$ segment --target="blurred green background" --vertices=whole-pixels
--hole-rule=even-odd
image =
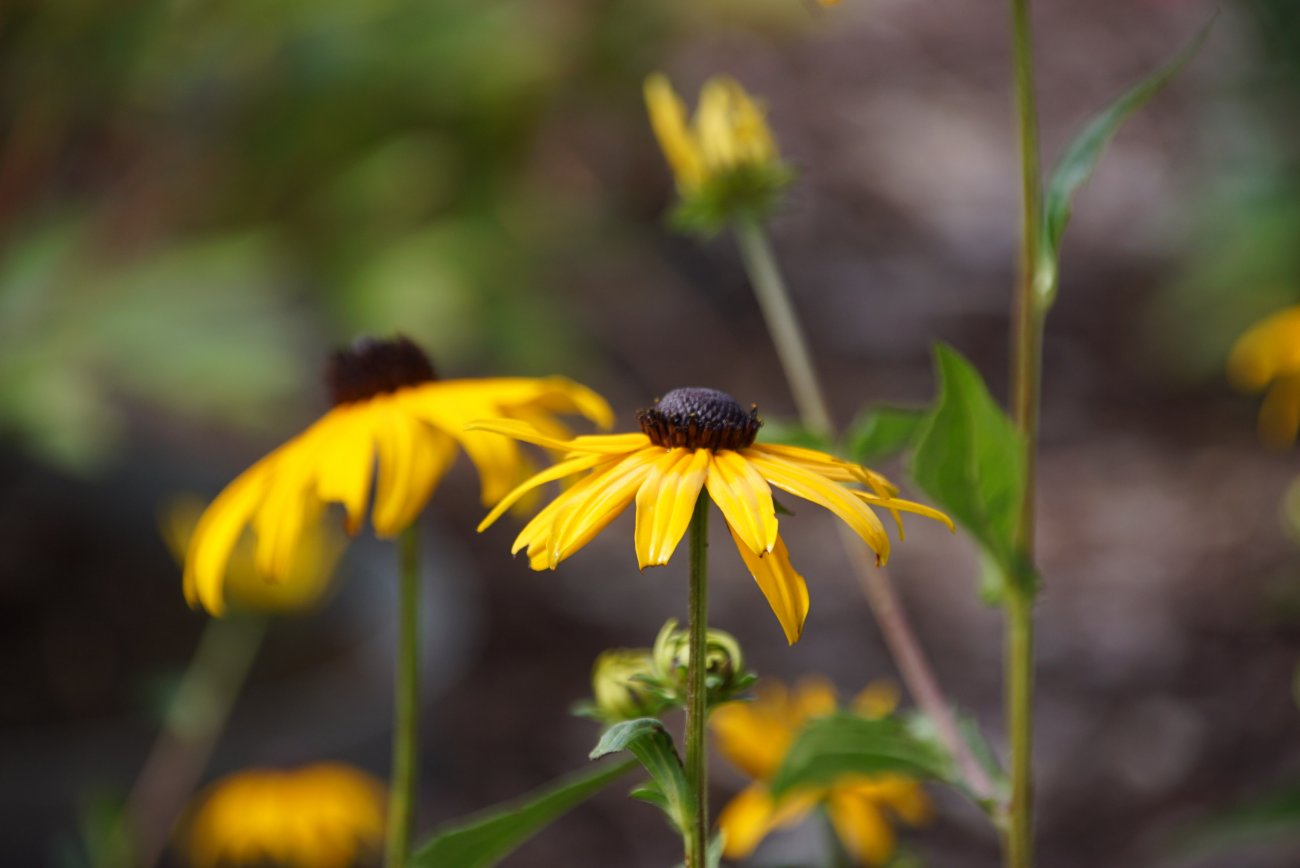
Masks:
[[[201,2],[194,0],[19,0],[0,6],[0,755],[0,851],[5,865],[89,865],[78,837],[94,805],[123,795],[145,757],[163,700],[191,654],[205,617],[184,607],[177,570],[156,532],[159,509],[178,492],[211,496],[239,470],[325,409],[317,369],[327,350],[360,334],[402,331],[425,345],[443,376],[565,373],[604,392],[628,426],[634,409],[677,385],[715,385],[781,419],[793,409],[729,237],[699,245],[664,228],[673,189],[640,105],[642,77],[662,68],[690,95],[707,75],[727,71],[767,99],[776,136],[801,175],[772,230],[842,424],[866,403],[929,400],[929,341],[943,337],[974,358],[997,390],[1004,379],[1018,200],[1005,25],[997,4],[848,0],[830,10],[802,0],[496,0]],[[1257,316],[1300,299],[1300,12],[1291,0],[1229,2],[1196,65],[1124,131],[1076,210],[1048,337],[1042,458],[1041,831],[1045,865],[1292,866],[1300,859],[1296,834],[1233,833],[1248,806],[1300,780],[1291,677],[1300,647],[1300,562],[1277,507],[1300,463],[1254,443],[1254,400],[1228,391],[1221,368],[1230,341]],[[638,576],[625,521],[556,574],[534,575],[508,557],[508,523],[479,538],[473,476],[462,466],[439,491],[425,523],[430,565],[422,829],[524,791],[584,761],[594,730],[565,713],[603,647],[644,644],[685,602],[681,564]],[[344,558],[336,598],[319,614],[276,622],[209,772],[335,757],[386,770],[392,553],[364,538]],[[1164,59],[1212,13],[1209,0],[1040,0],[1037,11],[1044,146],[1050,160],[1089,114]],[[814,593],[806,639],[789,650],[738,564],[720,563],[715,623],[737,634],[763,674],[829,673],[848,694],[892,669],[830,539],[831,523],[808,509],[791,521],[791,551]],[[999,725],[999,616],[976,601],[974,556],[967,543],[919,528],[891,564],[947,688],[994,735]],[[676,846],[651,810],[610,793],[519,854],[515,866],[668,865]],[[996,843],[972,808],[945,799],[936,825],[907,843],[933,866],[996,865]],[[807,864],[807,840],[792,832],[761,851],[756,864]],[[718,799],[741,783],[718,768]]]

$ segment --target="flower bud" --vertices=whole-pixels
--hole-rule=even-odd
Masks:
[[[710,703],[724,702],[753,683],[753,676],[745,671],[742,651],[738,642],[730,633],[717,629],[708,629],[706,644],[706,692]],[[671,619],[666,622],[656,638],[653,654],[654,677],[684,701],[688,668],[690,663],[690,639],[688,630],[677,629],[677,620]]]
[[[607,723],[655,715],[665,704],[653,688],[654,666],[650,652],[646,649],[612,649],[604,652],[598,657],[593,667],[592,682],[595,715]]]

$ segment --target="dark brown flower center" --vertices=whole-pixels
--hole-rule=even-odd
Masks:
[[[655,406],[638,411],[637,418],[642,430],[654,444],[667,448],[679,447],[716,450],[721,449],[736,450],[751,446],[762,423],[755,404],[747,411],[729,394],[713,389],[692,387],[673,390],[655,402]]]
[[[431,361],[417,345],[403,336],[397,336],[390,340],[381,340],[365,337],[357,339],[350,347],[333,352],[326,363],[325,378],[334,405],[366,400],[380,394],[394,392],[400,388],[434,380],[436,376]]]

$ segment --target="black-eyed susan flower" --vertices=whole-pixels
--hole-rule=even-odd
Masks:
[[[359,531],[375,491],[371,519],[376,535],[391,538],[412,524],[461,448],[479,470],[484,505],[498,501],[532,466],[517,445],[495,435],[465,430],[469,421],[502,417],[524,421],[556,438],[569,434],[556,414],[580,414],[607,428],[612,420],[608,404],[591,390],[561,377],[437,380],[428,358],[415,344],[401,337],[388,341],[364,340],[332,356],[326,371],[334,407],[304,431],[247,469],[224,489],[200,517],[186,556],[184,586],[188,601],[219,615],[224,609],[227,566],[233,549],[249,527],[255,538],[255,563],[260,574],[280,583],[291,579],[304,534],[328,504],[342,504],[349,534]]]
[[[947,517],[934,509],[895,497],[897,490],[882,476],[861,466],[812,449],[754,442],[761,422],[754,407],[747,411],[727,393],[705,388],[677,388],[637,415],[641,433],[587,436],[561,441],[525,423],[504,420],[476,424],[480,430],[493,431],[563,452],[562,460],[518,486],[497,505],[478,527],[483,531],[524,495],[546,482],[586,473],[527,523],[514,542],[513,552],[526,551],[533,569],[552,569],[581,548],[635,501],[635,550],[640,568],[667,564],[685,533],[699,497],[705,492],[722,512],[737,549],[792,644],[799,638],[810,603],[804,578],[794,570],[779,532],[772,487],[827,508],[870,545],[882,564],[889,554],[889,539],[872,507],[918,513],[951,525]]]
[[[895,848],[893,818],[915,826],[927,821],[932,811],[927,795],[917,780],[894,773],[875,775],[846,774],[835,779],[829,786],[796,792],[775,802],[766,786],[777,771],[801,728],[810,720],[836,711],[839,704],[833,687],[822,679],[807,679],[790,691],[778,682],[760,682],[755,701],[726,703],[715,710],[709,722],[719,752],[754,782],[724,806],[717,822],[726,839],[724,855],[731,859],[746,859],[770,831],[795,825],[818,807],[824,808],[844,848],[861,865],[883,865],[891,858]],[[896,689],[878,684],[869,686],[852,704],[855,711],[871,718],[891,713],[897,701]]]
[[[186,828],[186,852],[193,868],[216,868],[220,866],[276,866],[280,868],[348,868],[374,860],[383,839],[385,794],[381,783],[361,770],[341,763],[317,763],[294,770],[250,769],[220,779],[201,794]]]
[[[688,122],[685,105],[662,73],[654,73],[645,80],[644,93],[651,126],[674,175],[682,206],[675,215],[684,228],[715,231],[735,216],[746,215],[760,216],[770,210],[783,188],[791,181],[792,172],[781,160],[762,107],[733,78],[722,76],[711,78],[703,85],[695,117]]]
[[[1275,313],[1256,324],[1237,340],[1228,358],[1228,373],[1234,384],[1243,390],[1252,392],[1267,390],[1259,414],[1259,431],[1261,439],[1273,447],[1284,448],[1294,443],[1300,427],[1300,306],[1294,306]]]

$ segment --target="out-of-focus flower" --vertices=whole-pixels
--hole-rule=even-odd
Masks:
[[[664,74],[654,73],[645,80],[644,93],[651,125],[673,173],[682,202],[677,217],[687,227],[714,231],[733,217],[745,214],[761,216],[771,208],[793,175],[781,159],[761,106],[733,79],[723,76],[711,78],[703,86],[695,117],[688,123],[686,107]]]
[[[327,523],[314,523],[304,529],[283,580],[274,582],[258,571],[255,561],[253,540],[246,536],[240,539],[232,550],[227,564],[223,591],[226,601],[237,609],[268,613],[280,613],[300,611],[314,606],[327,591],[344,544],[343,534]],[[204,508],[203,502],[196,497],[182,497],[167,506],[161,519],[161,530],[164,540],[179,562],[183,564],[189,543]]]
[[[953,526],[945,515],[929,507],[896,498],[897,490],[884,477],[866,468],[814,450],[790,446],[753,443],[761,423],[756,408],[746,411],[732,396],[709,388],[677,388],[637,415],[642,433],[586,436],[563,442],[524,423],[505,420],[479,423],[475,426],[563,452],[563,460],[521,484],[498,504],[479,526],[482,531],[520,498],[542,484],[582,473],[588,474],[542,509],[519,533],[512,551],[526,550],[533,569],[552,569],[585,545],[636,500],[635,550],[640,568],[667,564],[689,525],[698,499],[704,490],[721,511],[737,549],[782,626],[789,643],[798,641],[810,602],[804,579],[794,570],[780,536],[771,485],[827,508],[847,524],[874,549],[881,564],[888,556],[889,542],[882,523],[869,506],[889,509],[898,520],[900,510],[919,513]]]
[[[219,615],[224,609],[228,559],[246,527],[256,536],[255,567],[268,580],[286,582],[291,576],[305,529],[316,523],[324,506],[336,502],[345,508],[347,530],[355,535],[364,521],[375,475],[372,523],[378,537],[393,537],[414,521],[461,447],[479,470],[484,504],[497,501],[532,468],[519,447],[499,437],[465,429],[470,421],[502,417],[525,421],[553,436],[567,436],[568,431],[554,416],[563,413],[581,414],[607,428],[612,422],[609,405],[593,391],[561,377],[437,381],[431,363],[416,345],[401,337],[389,341],[363,340],[333,355],[326,373],[335,406],[303,432],[253,465],[225,488],[201,516],[187,551],[184,581],[186,600]]]
[[[592,674],[592,684],[595,714],[606,724],[657,714],[666,704],[655,690],[653,660],[648,649],[611,649],[602,653],[595,662]]]
[[[187,853],[193,868],[216,868],[220,866],[291,866],[295,868],[346,868],[374,858],[383,839],[385,794],[380,782],[354,767],[337,763],[318,763],[291,771],[254,769],[237,772],[214,783],[200,797],[187,827]]]
[[[774,802],[767,785],[780,766],[800,729],[810,720],[836,712],[838,704],[834,688],[822,679],[807,679],[789,691],[779,682],[761,683],[755,702],[732,702],[716,708],[710,720],[719,752],[755,782],[726,804],[717,821],[726,839],[724,855],[732,859],[747,858],[770,831],[795,825],[816,808],[823,805],[838,836],[850,855],[862,865],[882,865],[890,859],[896,845],[890,815],[913,826],[927,822],[932,811],[927,795],[917,780],[894,773],[875,775],[844,774],[825,787],[799,791]],[[852,703],[856,712],[873,718],[892,712],[898,693],[888,686],[872,684]]]
[[[1260,321],[1241,336],[1232,348],[1228,361],[1228,374],[1233,383],[1243,390],[1252,392],[1267,390],[1260,411],[1258,425],[1261,439],[1271,446],[1284,449],[1294,443],[1300,426],[1300,306],[1294,306],[1276,313]]]

